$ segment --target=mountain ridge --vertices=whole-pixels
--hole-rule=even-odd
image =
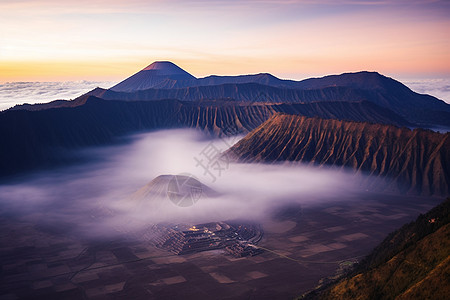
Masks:
[[[429,130],[400,128],[395,126],[305,117],[280,113],[274,115],[264,123],[250,133],[226,152],[235,159],[244,162],[274,162],[291,161],[306,162],[318,165],[349,167],[376,177],[390,178],[390,182],[386,189],[408,193],[446,195],[450,194],[450,141],[450,133],[444,134],[433,132]]]
[[[304,103],[322,101],[334,101],[351,102],[368,101],[397,113],[411,123],[424,127],[432,127],[439,126],[450,127],[450,105],[432,96],[419,94],[414,92],[398,81],[375,72],[362,71],[337,75],[330,75],[318,78],[311,78],[300,81],[286,80],[280,79],[268,73],[233,76],[220,76],[214,75],[203,78],[196,78],[171,62],[156,62],[109,89],[95,89],[69,103],[61,102],[45,105],[33,106],[27,105],[17,106],[11,109],[29,109],[29,110],[50,108],[54,106],[74,106],[85,103],[83,96],[91,95],[108,100],[141,101],[150,101],[166,99],[176,99],[184,101],[215,100],[221,100],[225,99],[242,102],[287,103]]]
[[[388,113],[382,108],[368,102],[354,103],[337,102],[333,103],[286,104],[272,105],[248,103],[237,103],[226,101],[200,102],[184,102],[172,99],[153,101],[123,101],[105,100],[91,96],[84,99],[84,104],[73,107],[58,107],[40,110],[11,110],[0,112],[0,135],[2,139],[2,147],[0,147],[0,176],[6,176],[19,172],[24,172],[36,167],[59,162],[60,154],[83,147],[112,144],[117,137],[135,132],[159,129],[182,128],[193,128],[215,136],[248,133],[277,112],[283,112],[328,118],[354,119],[375,122],[385,122],[402,126],[409,125],[406,121],[392,112]]]

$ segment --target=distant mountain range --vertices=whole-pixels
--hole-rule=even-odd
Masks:
[[[301,81],[283,80],[266,73],[252,75],[230,76],[211,76],[198,79],[170,62],[161,61],[153,63],[142,70],[107,90],[98,88],[72,101],[57,101],[49,104],[17,106],[11,109],[23,109],[34,110],[54,107],[82,105],[88,95],[95,96],[106,100],[149,101],[171,99],[186,101],[225,100],[242,102],[285,103],[301,103],[337,101],[342,102],[353,102],[368,101],[392,111],[399,115],[410,123],[419,126],[450,126],[450,106],[443,101],[431,96],[415,93],[399,82],[374,72],[365,72],[349,73],[308,79]]]
[[[373,176],[381,176],[389,179],[389,190],[427,194],[435,194],[450,195],[450,133],[442,134],[427,130],[417,129],[413,130],[386,125],[311,118],[296,115],[276,114],[233,146],[227,153],[240,161],[247,162],[277,162],[288,161],[309,162],[317,165],[340,166],[348,167],[364,172]]]
[[[450,126],[450,105],[434,97],[415,93],[399,82],[374,72],[349,73],[299,81],[283,80],[269,74],[233,76],[211,76],[198,79],[170,62],[155,62],[147,67],[108,90],[97,88],[71,101],[60,100],[45,104],[21,105],[0,113],[0,135],[2,142],[0,149],[0,176],[8,176],[46,165],[51,165],[71,160],[64,153],[70,150],[88,146],[112,143],[119,136],[138,131],[168,128],[195,128],[217,136],[251,132],[278,112],[293,115],[293,120],[299,116],[316,117],[327,120],[353,121],[411,127],[427,126]],[[343,122],[329,121],[312,122],[305,128],[302,122],[292,121],[299,128],[293,128],[273,121],[283,117],[278,116],[253,132],[240,143],[244,157],[250,161],[250,154],[263,159],[255,153],[256,149],[274,154],[296,135],[314,133],[310,140],[308,154],[301,160],[348,166],[378,175],[394,176],[397,182],[405,182],[407,187],[426,193],[444,192],[448,190],[448,151],[436,153],[431,150],[446,136],[422,131],[412,131],[389,126],[352,123],[347,133],[341,130]],[[266,140],[271,146],[261,146],[262,140],[250,140],[270,127]],[[292,155],[302,151],[301,144],[284,159],[295,160]],[[324,149],[333,149],[326,158],[317,159]],[[291,137],[280,131],[275,136],[276,126],[282,126]],[[440,147],[448,147],[448,138],[444,138]],[[372,151],[366,155],[360,153],[365,149]],[[350,148],[354,148],[355,154],[348,153]],[[275,158],[267,155],[268,160]]]

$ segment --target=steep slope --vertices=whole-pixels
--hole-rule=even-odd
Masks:
[[[291,115],[277,114],[249,134],[230,149],[228,153],[240,161],[251,162],[260,161],[264,162],[293,161],[309,162],[320,165],[344,166],[376,176],[387,176],[392,184],[387,188],[406,192],[417,192],[425,194],[441,194],[448,195],[450,191],[450,133],[442,134],[420,129],[413,130],[384,125],[312,118]]]
[[[320,291],[314,292],[303,298],[311,299],[446,299],[450,293],[450,212],[450,198],[426,214],[418,217],[416,221],[406,225],[391,234],[350,274],[345,278]]]
[[[148,89],[162,85],[170,85],[172,81],[172,85],[179,81],[186,81],[195,80],[196,78],[171,62],[165,61],[158,61],[151,64],[145,68],[111,88],[112,91],[123,92],[129,92]]]
[[[84,104],[74,107],[62,107],[32,111],[28,110],[9,110],[0,113],[0,135],[2,139],[0,146],[0,176],[6,176],[47,164],[70,160],[70,158],[61,157],[61,153],[86,146],[110,144],[118,136],[138,131],[166,128],[195,128],[214,135],[245,133],[251,131],[277,112],[285,112],[327,118],[352,119],[361,121],[380,122],[391,124],[404,125],[408,124],[405,120],[391,112],[367,102],[355,103],[321,103],[269,105],[261,104],[245,104],[226,101],[200,102],[182,102],[175,100],[168,100],[141,102],[108,101],[90,96],[83,100]]]

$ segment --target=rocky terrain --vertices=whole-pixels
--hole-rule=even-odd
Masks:
[[[381,176],[389,179],[388,189],[399,190],[403,192],[418,192],[424,194],[440,194],[447,195],[450,191],[450,133],[442,134],[427,130],[417,129],[413,130],[386,125],[311,118],[295,115],[277,114],[250,133],[227,152],[240,161],[249,162],[274,162],[291,161],[306,162],[317,165],[338,166],[348,167],[375,176]]]

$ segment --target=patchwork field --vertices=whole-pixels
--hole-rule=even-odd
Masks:
[[[148,242],[124,239],[107,241],[90,241],[48,230],[44,227],[29,223],[26,216],[19,220],[10,218],[3,213],[0,222],[0,231],[2,243],[0,251],[1,268],[0,285],[0,299],[40,298],[45,299],[240,299],[288,299],[299,295],[315,287],[323,277],[332,276],[346,264],[354,263],[365,255],[390,232],[434,206],[441,199],[410,198],[373,196],[357,196],[345,202],[332,200],[302,207],[302,216],[285,220],[273,220],[262,224],[265,234],[257,246],[265,250],[261,255],[244,258],[234,258],[221,249],[178,256],[152,246]]]

